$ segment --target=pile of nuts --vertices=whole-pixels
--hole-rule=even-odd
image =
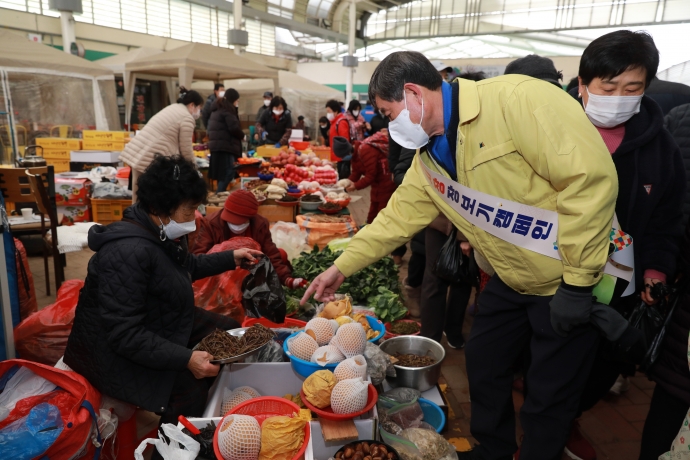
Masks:
[[[335,460],[398,460],[397,455],[393,452],[389,452],[389,449],[382,443],[362,441],[364,442],[350,443],[338,451],[335,456]]]

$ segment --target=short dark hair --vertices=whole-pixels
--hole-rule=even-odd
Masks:
[[[646,87],[657,73],[659,62],[659,52],[651,36],[643,31],[634,32],[629,30],[619,30],[602,36],[591,42],[584,52],[580,61],[579,74],[584,84],[588,85],[594,78],[613,78],[630,69],[641,68],[646,70]]]
[[[542,80],[551,83],[561,89],[563,89],[559,81],[563,79],[562,72],[557,70],[552,60],[549,58],[534,54],[531,54],[515,60],[509,63],[506,67],[504,74],[519,74],[529,76],[533,78]]]
[[[216,104],[220,107],[224,107],[229,110],[235,110],[234,103],[241,97],[238,91],[232,88],[230,88],[225,91],[224,97],[217,99]]]
[[[413,51],[402,51],[390,54],[377,66],[370,80],[368,96],[373,103],[377,97],[390,102],[400,102],[403,98],[403,86],[407,83],[413,83],[433,91],[441,87],[443,80],[439,73],[427,58],[423,54]]]
[[[335,100],[332,99],[327,102],[325,106],[326,108],[330,108],[335,114],[340,113],[341,109],[341,106],[339,102]]]
[[[202,97],[197,91],[193,90],[187,90],[184,86],[180,86],[179,91],[180,91],[180,95],[176,103],[180,103],[186,106],[192,102],[195,106],[201,106],[204,102]]]
[[[320,116],[319,123],[329,123],[329,121],[327,117],[323,116],[321,118]]]
[[[300,121],[304,120],[305,117],[301,115],[299,117],[298,115],[298,120]]]
[[[359,101],[355,100],[351,100],[349,103],[347,111],[357,110],[361,110],[361,104]]]
[[[477,82],[483,80],[487,78],[485,72],[481,71],[476,71],[478,72],[464,72],[457,76],[460,78]]]
[[[222,83],[215,83],[214,87],[214,91],[217,91],[221,89],[222,88],[224,88],[224,84]]]
[[[156,215],[169,216],[184,203],[189,202],[196,204],[206,204],[208,191],[206,183],[192,162],[188,161],[179,155],[167,156],[157,154],[151,163],[137,181],[138,190],[137,195],[137,200],[146,212]]]
[[[566,91],[569,92],[574,88],[579,86],[579,81],[578,77],[573,77],[569,82],[566,88]]]
[[[283,106],[284,110],[287,110],[288,108],[286,101],[280,96],[277,96],[273,97],[269,105],[269,108],[272,109],[281,105]]]

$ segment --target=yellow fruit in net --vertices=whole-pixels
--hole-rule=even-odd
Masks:
[[[313,355],[312,354],[311,362],[324,366],[328,364],[333,364],[338,363],[346,359],[345,357],[340,351],[337,347],[330,345],[326,345],[317,349]]]
[[[331,408],[335,414],[349,414],[361,411],[366,407],[368,396],[368,384],[360,378],[349,379],[338,382],[333,389],[331,396]]]
[[[328,319],[335,319],[341,316],[346,316],[350,315],[352,311],[352,307],[351,302],[349,297],[344,297],[346,298],[336,301],[330,302],[326,304],[323,310],[319,316]]]
[[[346,359],[339,364],[334,370],[334,374],[337,380],[340,381],[357,378],[365,379],[367,374],[367,363],[363,355],[358,355],[351,358]]]
[[[319,409],[323,409],[327,407],[331,404],[331,393],[337,382],[332,372],[328,370],[321,370],[312,374],[304,381],[302,389],[307,400],[311,404]]]
[[[233,414],[224,419],[220,428],[218,436],[218,446],[221,454],[224,460],[257,460],[261,449],[261,429],[256,419],[250,416]]]
[[[328,319],[322,318],[313,318],[305,325],[305,333],[312,337],[316,341],[319,346],[329,345],[328,344],[334,335],[333,327]]]
[[[288,351],[293,355],[298,358],[306,361],[310,361],[311,357],[318,347],[316,340],[309,335],[303,332],[302,332],[288,339]]]
[[[331,344],[337,347],[347,359],[364,353],[364,350],[366,346],[367,336],[361,324],[355,322],[353,323],[345,324],[339,328],[335,336],[331,342]]]

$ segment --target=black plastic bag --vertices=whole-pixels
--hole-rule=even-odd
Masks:
[[[662,307],[668,307],[669,303],[671,308],[666,308],[665,317],[662,325],[658,330],[653,339],[649,343],[649,348],[645,357],[640,366],[640,371],[647,372],[657,360],[659,356],[668,325],[672,319],[674,313],[680,297],[680,293],[675,288],[670,288],[670,295],[662,301]]]
[[[460,284],[479,287],[479,271],[472,252],[470,257],[464,255],[457,239],[457,229],[453,227],[446,241],[440,251],[432,272],[438,277],[452,284]]]
[[[287,307],[285,296],[280,280],[268,257],[261,257],[257,263],[249,266],[244,265],[242,266],[250,272],[245,278],[242,284],[243,296],[242,302],[245,312],[248,317],[257,318],[264,317],[275,323],[284,323]]]

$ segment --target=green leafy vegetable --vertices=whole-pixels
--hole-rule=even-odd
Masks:
[[[390,257],[385,257],[373,264],[357,272],[345,280],[337,292],[350,295],[354,305],[375,306],[368,302],[370,297],[380,295],[379,288],[383,288],[397,297],[398,302],[402,303],[400,297],[401,288],[398,275],[398,268]],[[293,261],[293,276],[311,280],[329,268],[343,251],[332,251],[328,246],[320,252],[316,245],[311,253],[302,253],[299,258]],[[303,290],[292,291],[292,295],[304,294]]]
[[[287,315],[292,314],[298,312],[300,308],[299,299],[290,295],[286,295],[286,306],[287,304],[286,313]]]
[[[399,295],[389,290],[382,286],[378,287],[378,294],[368,298],[368,305],[374,308],[374,312],[379,319],[384,322],[392,322],[402,318],[407,314],[407,310],[401,301]]]

